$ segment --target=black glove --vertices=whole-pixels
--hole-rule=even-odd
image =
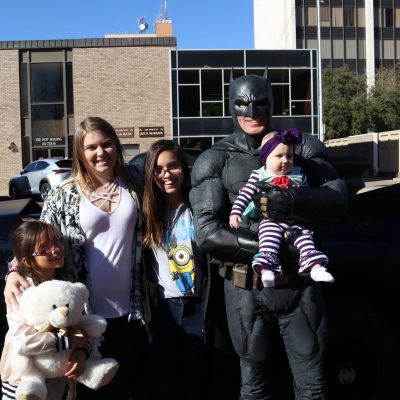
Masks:
[[[286,188],[281,188],[266,182],[257,182],[253,184],[262,191],[253,195],[253,200],[257,209],[264,218],[274,220],[286,220],[292,213],[294,207],[295,193],[293,190]]]

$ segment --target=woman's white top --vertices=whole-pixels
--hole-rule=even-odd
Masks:
[[[91,302],[93,306],[93,312],[107,318],[115,318],[128,314],[130,310],[130,295],[132,279],[132,251],[135,225],[138,217],[138,210],[135,203],[127,190],[121,185],[119,202],[116,208],[110,212],[102,211],[90,202],[85,196],[81,196],[80,213],[80,222],[86,238],[85,246],[91,294]]]

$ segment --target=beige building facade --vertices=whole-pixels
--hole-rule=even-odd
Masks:
[[[0,158],[1,162],[0,173],[0,195],[4,195],[8,194],[8,179],[22,168],[21,143],[20,95],[19,84],[19,64],[18,51],[12,50],[0,51]]]
[[[160,138],[172,138],[172,124],[170,50],[176,48],[176,39],[172,37],[136,37],[48,41],[0,42],[0,157],[2,166],[0,170],[0,195],[8,195],[8,180],[30,162],[42,157],[71,157],[73,134],[78,123],[87,116],[102,116],[115,127],[123,145],[128,160],[138,153],[146,151],[154,140]]]

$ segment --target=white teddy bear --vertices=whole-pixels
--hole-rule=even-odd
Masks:
[[[105,331],[107,323],[105,319],[98,315],[83,315],[84,305],[89,295],[87,288],[82,284],[56,280],[51,280],[29,288],[20,297],[19,312],[23,320],[37,331],[45,332],[53,330],[68,334],[68,332],[81,332],[90,338],[99,336]],[[16,392],[16,400],[45,400],[47,395],[45,379],[50,378],[63,377],[68,369],[68,360],[73,349],[57,352],[49,352],[38,355],[26,356],[18,354],[18,342],[14,348],[16,354],[12,358],[12,372],[21,379]],[[92,389],[96,389],[110,382],[118,369],[118,362],[111,358],[99,359],[89,358],[86,362],[84,371],[76,380]]]

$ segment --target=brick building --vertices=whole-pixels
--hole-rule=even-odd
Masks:
[[[71,157],[73,135],[77,124],[86,116],[95,115],[103,117],[115,127],[123,145],[127,159],[147,150],[153,141],[159,138],[172,138],[183,146],[204,149],[232,132],[232,120],[229,114],[229,83],[231,72],[236,76],[247,74],[262,74],[268,64],[274,93],[273,124],[275,128],[296,127],[313,134],[318,132],[316,90],[316,50],[285,50],[281,51],[247,50],[177,50],[176,38],[172,36],[172,26],[164,21],[158,35],[108,35],[104,38],[71,40],[0,42],[0,157],[2,164],[0,171],[0,195],[8,195],[8,180],[30,162],[42,157]]]
[[[116,128],[128,158],[146,150],[154,140],[154,135],[161,135],[166,138],[172,138],[171,111],[170,52],[177,45],[174,37],[134,37],[94,39],[12,42],[0,42],[0,158],[2,162],[0,173],[0,194],[8,194],[8,179],[19,172],[23,166],[41,157],[70,157],[73,133],[78,122],[87,116],[92,115],[102,116]]]

